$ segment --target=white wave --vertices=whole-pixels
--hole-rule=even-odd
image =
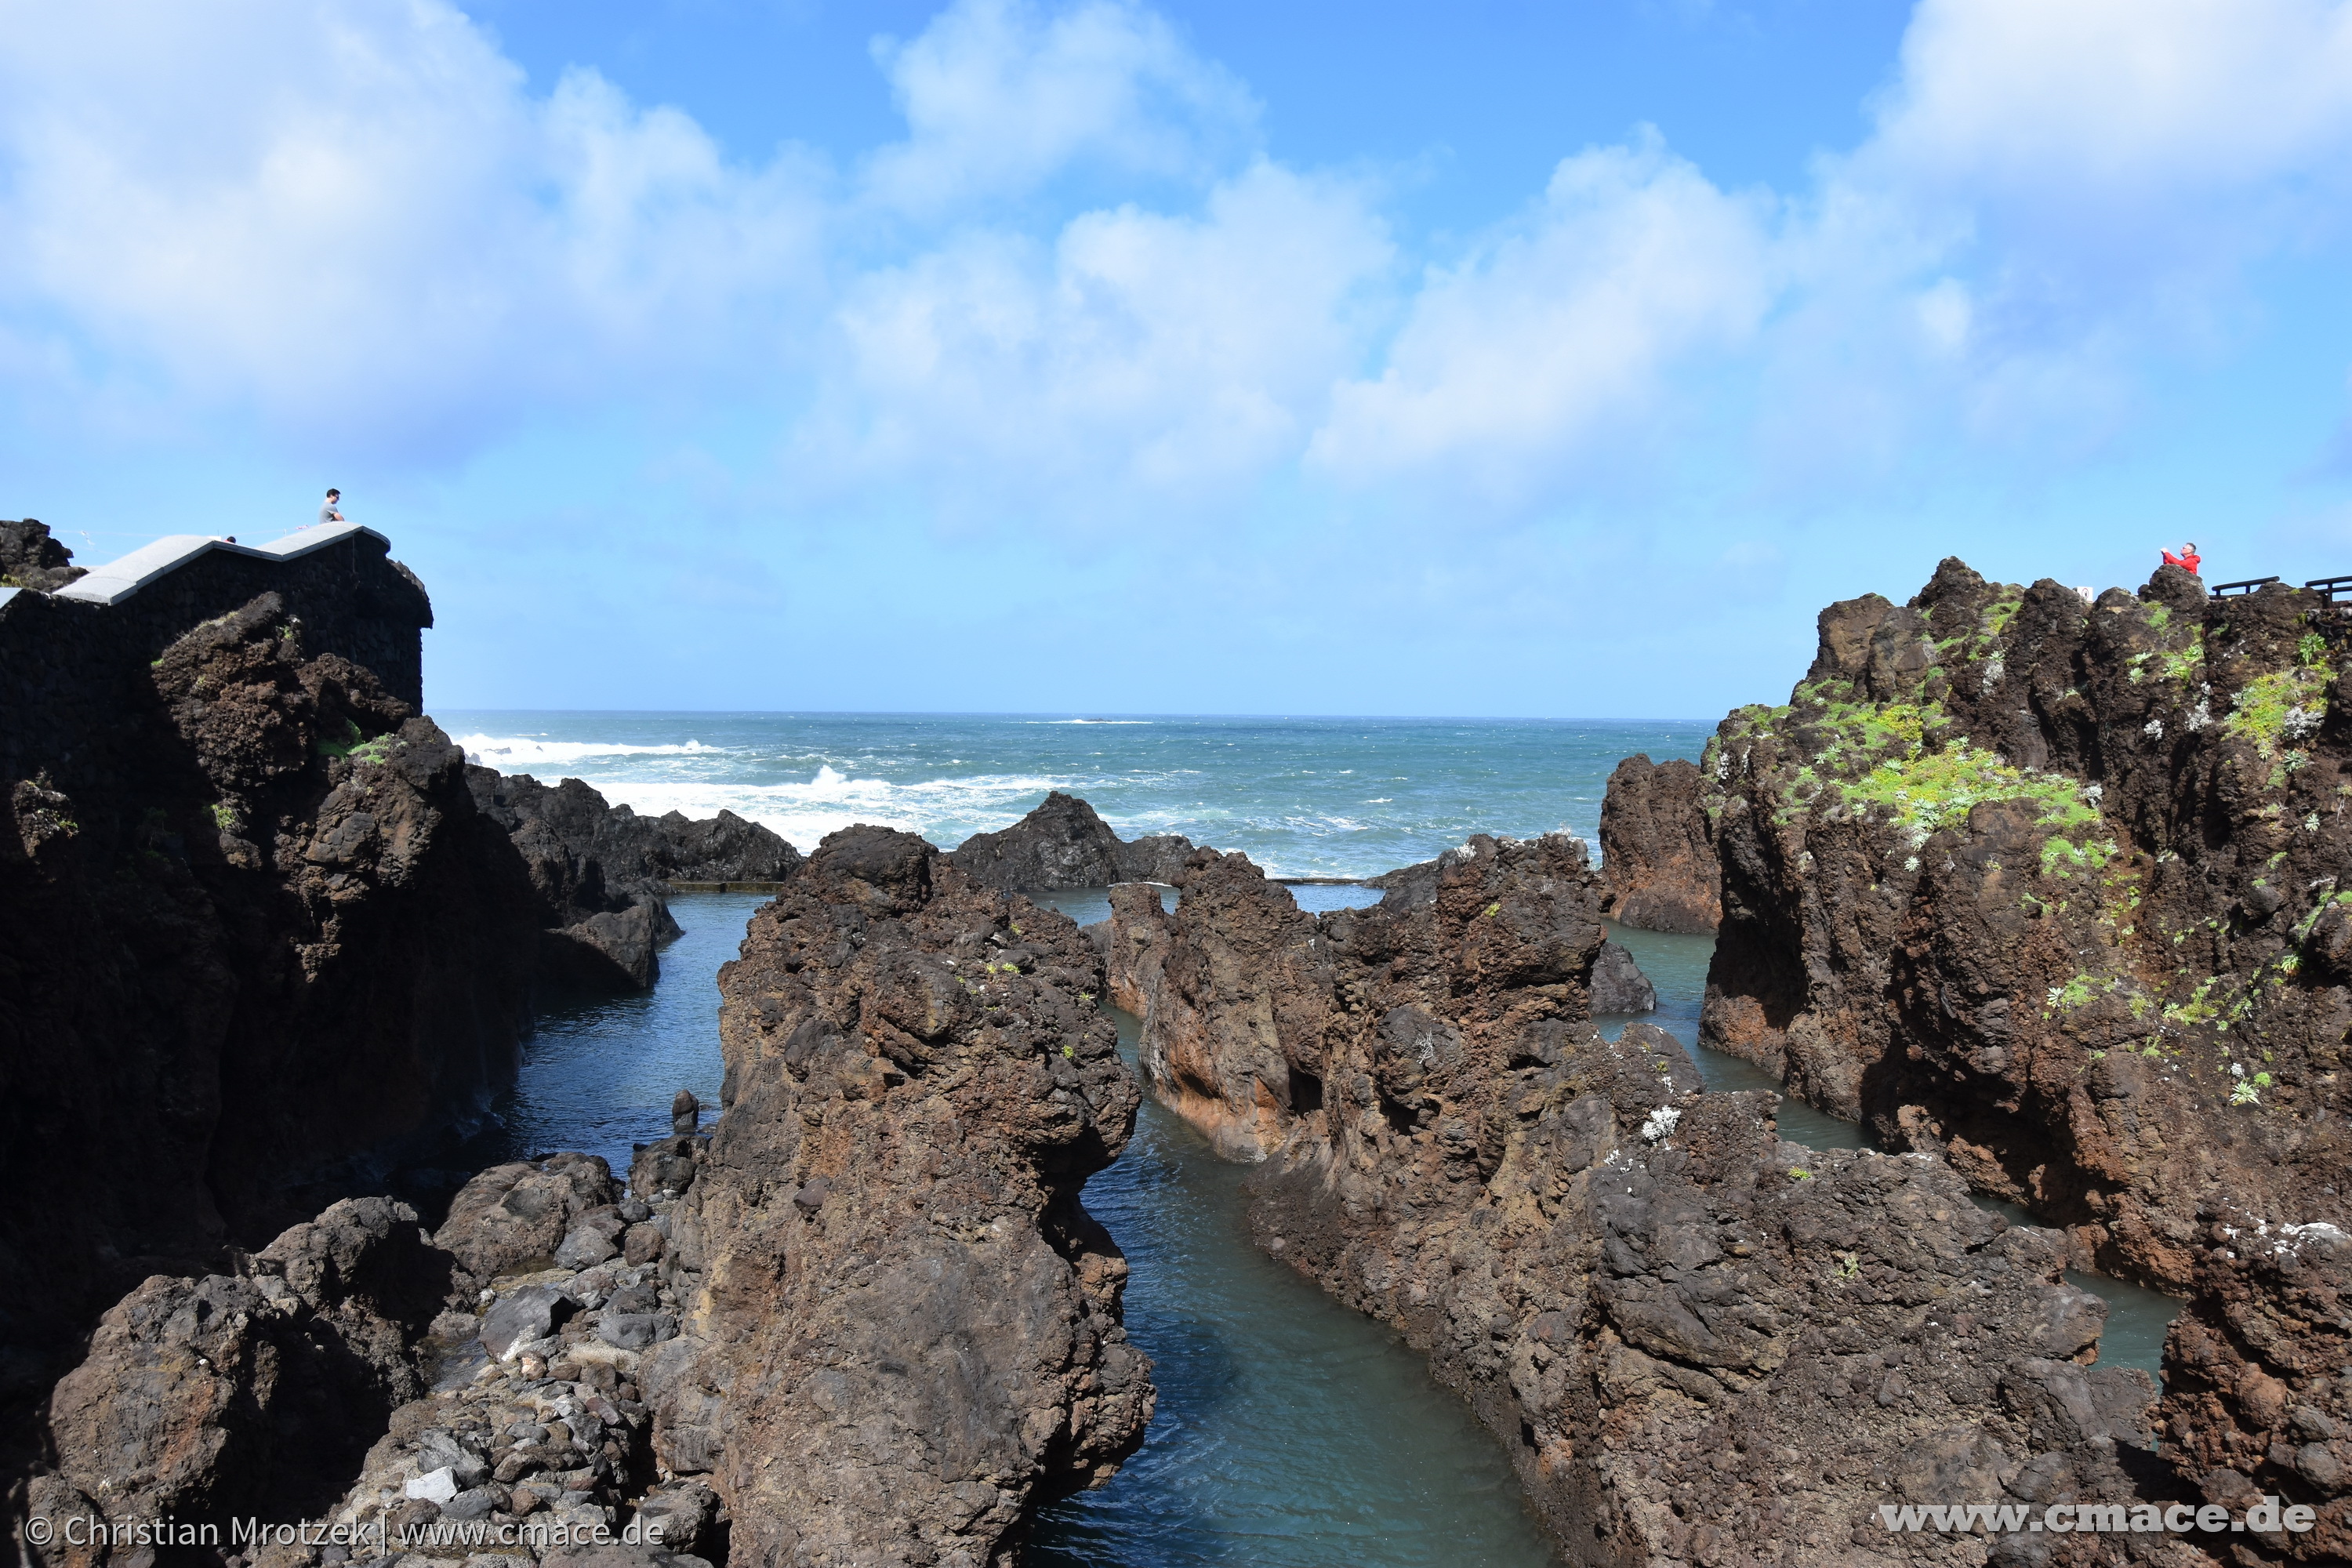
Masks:
[[[609,802],[656,817],[674,810],[694,819],[706,819],[724,809],[769,826],[805,852],[829,833],[858,823],[919,833],[950,848],[971,834],[1010,826],[1052,788],[1083,788],[1088,781],[1015,774],[931,779],[904,783],[850,776],[826,763],[809,781],[764,784],[671,780],[598,779],[597,787]]]
[[[493,736],[477,733],[457,738],[470,763],[506,771],[572,763],[592,758],[644,755],[681,755],[717,754],[724,749],[705,746],[694,739],[680,744],[644,745],[617,742],[559,742],[538,736]]]

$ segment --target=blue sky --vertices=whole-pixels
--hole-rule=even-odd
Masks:
[[[1810,656],[1817,608],[1864,590],[1906,596],[1948,552],[2006,579],[2137,584],[2164,543],[2196,538],[2215,577],[2352,572],[2351,5],[2312,0],[1932,0],[1918,5],[1669,0],[1402,6],[648,0],[0,5],[0,515],[39,515],[90,561],[173,531],[267,537],[308,520],[331,482],[433,589],[427,698],[434,706],[1483,714],[1703,718],[1784,693]]]

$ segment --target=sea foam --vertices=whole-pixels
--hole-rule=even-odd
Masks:
[[[559,742],[538,736],[495,736],[476,733],[460,737],[457,743],[466,752],[468,762],[507,772],[577,763],[593,758],[646,755],[716,755],[721,748],[707,747],[693,739],[678,744],[642,745],[618,742]]]

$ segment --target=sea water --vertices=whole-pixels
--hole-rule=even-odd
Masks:
[[[573,775],[647,816],[676,809],[699,818],[723,808],[768,825],[805,852],[835,829],[858,822],[907,828],[950,848],[974,833],[1007,827],[1055,788],[1087,798],[1122,837],[1176,832],[1224,850],[1242,849],[1272,875],[1365,877],[1430,858],[1475,831],[1525,837],[1564,828],[1593,841],[1609,771],[1629,753],[1696,758],[1711,728],[1696,722],[1021,716],[456,712],[437,716],[475,762],[550,782]]]
[[[853,821],[903,827],[950,848],[972,833],[1008,826],[1056,787],[1087,797],[1124,837],[1172,831],[1251,858],[1278,876],[1363,877],[1430,858],[1476,831],[1525,837],[1562,828],[1593,840],[1608,773],[1625,754],[1696,758],[1709,730],[1701,724],[1506,721],[457,712],[440,716],[475,761],[548,781],[575,775],[642,813],[731,811],[768,824],[804,850]],[[1129,1149],[1084,1194],[1129,1258],[1129,1331],[1154,1361],[1160,1408],[1143,1447],[1108,1485],[1046,1509],[1031,1556],[1037,1562],[1147,1568],[1201,1563],[1527,1566],[1552,1562],[1500,1448],[1391,1331],[1344,1309],[1249,1243],[1240,1167],[1220,1161],[1188,1125],[1147,1100]],[[543,1016],[520,1077],[478,1152],[494,1159],[563,1147],[601,1153],[624,1169],[633,1146],[667,1132],[669,1096],[684,1086],[714,1106],[719,1078],[716,969],[733,955],[758,897],[684,893],[672,907],[687,935],[663,952],[660,982],[645,996],[580,1002]],[[1778,1088],[1759,1068],[1695,1045],[1711,940],[1618,930],[1660,993],[1654,1021],[1690,1045],[1710,1088]],[[2154,1368],[2170,1299],[2078,1275],[2112,1304],[2103,1360]],[[1818,1147],[1859,1147],[1861,1130],[1786,1100],[1779,1113],[1785,1136]],[[1359,887],[1294,887],[1302,908],[1328,909],[1377,896]],[[1084,924],[1108,912],[1098,891],[1050,899]]]

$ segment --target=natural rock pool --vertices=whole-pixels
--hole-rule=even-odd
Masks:
[[[1251,1244],[1244,1217],[1246,1168],[1220,1160],[1187,1124],[1148,1100],[1125,1155],[1087,1186],[1086,1203],[1122,1246],[1132,1269],[1125,1304],[1130,1336],[1154,1359],[1159,1410],[1145,1446],[1108,1486],[1045,1509],[1028,1556],[1033,1563],[1147,1568],[1204,1563],[1531,1568],[1554,1562],[1499,1447],[1392,1331],[1345,1309]],[[541,1021],[515,1086],[497,1105],[501,1127],[473,1148],[486,1161],[556,1149],[583,1149],[625,1169],[632,1145],[667,1132],[670,1095],[684,1086],[715,1107],[719,1079],[716,971],[733,956],[761,895],[678,894],[672,909],[686,935],[663,952],[661,979],[651,993],[555,1009]],[[1659,991],[1658,1024],[1695,1043],[1709,940],[1620,931]],[[2155,1371],[2172,1299],[2100,1278],[2074,1276],[2111,1305],[2103,1360]],[[1859,1129],[1789,1100],[1780,1112],[1786,1136],[1822,1146],[1858,1147]],[[1734,1058],[1694,1050],[1713,1088],[1776,1088],[1760,1070]],[[1370,900],[1370,889],[1296,888],[1307,909]],[[1081,922],[1108,914],[1099,893],[1054,899]],[[1131,1057],[1137,1024],[1121,1015],[1121,1041]]]

